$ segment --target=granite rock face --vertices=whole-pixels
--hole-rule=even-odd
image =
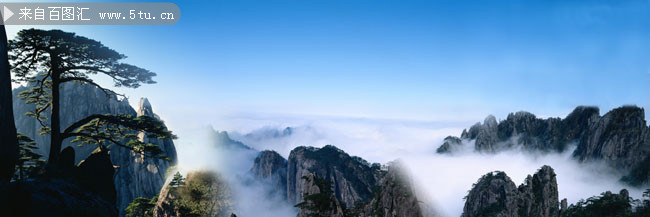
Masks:
[[[634,184],[645,184],[650,178],[650,166],[643,166],[650,162],[650,131],[644,116],[644,109],[634,106],[623,106],[612,110],[601,117],[598,108],[594,107],[579,106],[564,119],[558,118],[541,119],[530,113],[524,112],[510,113],[506,119],[497,123],[493,116],[489,116],[483,123],[477,123],[468,130],[464,130],[460,138],[461,140],[475,140],[475,151],[486,153],[493,153],[508,149],[519,149],[527,151],[544,152],[561,152],[567,150],[570,145],[576,144],[577,147],[573,153],[574,158],[582,162],[596,161],[603,162],[611,167],[628,173],[624,180]],[[449,153],[454,151],[452,142],[445,140],[444,144],[438,148],[438,153]]]
[[[296,217],[326,216],[331,217],[345,217],[345,212],[342,204],[332,192],[331,194],[331,186],[325,185],[318,183],[318,177],[313,174],[306,174],[303,178],[304,182],[301,191],[305,197],[317,195],[320,200],[308,201],[303,202],[305,206],[312,207],[314,208],[310,209],[300,209]]]
[[[648,131],[644,115],[644,109],[630,106],[615,109],[609,112],[588,127],[585,139],[581,140],[574,154],[576,158],[582,161],[604,160],[616,168],[628,169],[636,165],[643,160],[650,152],[650,145],[647,136]]]
[[[517,215],[517,205],[518,195],[517,188],[510,178],[503,172],[493,172],[485,175],[476,183],[467,196],[465,205],[463,211],[462,217],[494,216],[495,217],[513,217]]]
[[[415,190],[409,176],[399,162],[394,162],[388,167],[388,171],[384,177],[379,182],[379,189],[378,191],[370,202],[364,206],[359,216],[378,217],[400,217],[404,216],[413,217],[418,217],[433,216],[433,213],[429,213],[429,211],[423,208],[415,193]]]
[[[250,172],[254,175],[253,176],[261,180],[266,180],[270,185],[274,191],[273,193],[278,195],[283,198],[285,198],[287,194],[286,192],[287,186],[287,160],[282,157],[281,155],[274,151],[262,151],[256,159],[255,159],[253,167]]]
[[[64,83],[61,88],[61,95],[60,99],[61,109],[61,125],[62,129],[79,120],[93,114],[125,114],[136,115],[136,113],[126,100],[119,100],[115,97],[109,97],[102,91],[94,86],[71,83]],[[50,135],[40,135],[37,131],[42,127],[37,120],[24,114],[28,112],[33,112],[35,108],[33,104],[25,104],[25,101],[18,97],[19,93],[29,89],[29,87],[24,86],[13,90],[14,116],[18,132],[32,138],[39,147],[36,151],[40,154],[47,156],[50,150]],[[75,144],[70,143],[72,137],[63,142],[62,149],[71,146],[76,150],[75,164],[86,158],[97,146],[83,146],[79,147]]]
[[[114,182],[117,193],[116,203],[122,217],[127,205],[134,199],[138,197],[151,198],[159,192],[164,182],[165,174],[168,167],[176,163],[176,152],[172,139],[167,139],[160,141],[150,141],[159,146],[172,161],[168,161],[161,159],[146,159],[142,156],[131,151],[117,146],[110,146],[110,156],[112,164],[117,167],[114,178]],[[89,85],[70,83],[64,83],[61,88],[61,121],[62,129],[83,118],[93,114],[127,114],[135,116],[140,115],[155,116],[150,104],[147,99],[141,99],[140,106],[137,111],[130,106],[127,100],[120,100],[113,96],[108,96],[98,88]],[[50,136],[37,134],[41,126],[34,118],[25,116],[25,112],[34,111],[34,104],[27,104],[17,95],[29,87],[20,87],[13,90],[14,115],[17,128],[19,132],[33,139],[39,147],[36,151],[44,156],[48,156],[50,145]],[[63,142],[63,148],[72,147],[75,151],[75,163],[78,163],[89,156],[98,146],[86,145],[80,147],[76,144],[71,144],[69,139]],[[141,134],[140,139],[150,139]]]
[[[290,153],[289,160],[285,161],[280,155],[272,151],[262,151],[256,160],[251,172],[257,179],[272,182],[276,186],[284,184],[284,193],[289,204],[301,204],[298,216],[373,216],[395,216],[410,217],[433,216],[433,212],[427,212],[418,200],[410,178],[401,164],[394,162],[383,168],[380,164],[371,164],[360,158],[349,155],[334,146],[329,145],[322,148],[306,147],[302,146],[296,148]],[[286,180],[282,182],[277,179],[284,176]],[[312,194],[311,199],[304,198]]]
[[[312,174],[332,182],[333,191],[338,200],[347,207],[354,207],[357,202],[367,203],[371,198],[373,193],[373,187],[376,186],[381,176],[380,168],[371,166],[368,162],[360,158],[350,156],[341,150],[333,146],[329,145],[322,148],[304,147],[298,147],[291,151],[287,165],[287,198],[290,203],[295,204],[303,200],[303,192],[305,181],[302,177]]]
[[[541,151],[545,152],[565,150],[570,143],[579,141],[587,134],[587,130],[595,121],[599,119],[599,109],[595,107],[591,107],[579,106],[564,119],[556,118],[541,119],[530,113],[523,111],[509,114],[506,119],[497,123],[495,118],[491,115],[487,117],[483,124],[477,123],[468,130],[464,130],[461,135],[461,139],[476,140],[475,147],[475,151],[491,153],[510,148],[519,148],[531,151]]]
[[[518,215],[521,216],[559,216],[559,206],[558,208],[559,201],[557,180],[553,169],[549,166],[544,166],[532,176],[529,175],[524,182],[518,189],[519,193],[519,210]]]
[[[167,170],[171,166],[175,165],[177,157],[175,147],[171,139],[160,140],[155,138],[148,138],[142,131],[138,136],[141,141],[148,142],[158,145],[165,154],[171,161],[163,159],[146,158],[129,150],[114,146],[111,148],[112,156],[112,162],[120,168],[116,171],[115,182],[118,192],[118,198],[117,202],[120,209],[120,214],[124,216],[124,210],[132,200],[138,197],[150,198],[158,194],[164,184]],[[140,102],[137,114],[140,116],[144,115],[154,117],[151,106],[147,99],[143,98]]]
[[[453,136],[448,136],[443,140],[443,144],[436,150],[436,153],[451,153],[456,151],[462,145],[462,141],[460,138]]]
[[[555,174],[552,168],[548,166],[544,166],[532,176],[528,176],[523,184],[518,187],[516,187],[513,181],[503,172],[495,172],[489,173],[480,178],[467,195],[462,217],[494,216],[495,217],[555,217],[559,216],[559,205],[557,184]]]

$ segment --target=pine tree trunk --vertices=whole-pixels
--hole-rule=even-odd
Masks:
[[[62,143],[61,137],[60,122],[60,112],[59,95],[60,75],[56,69],[53,69],[52,76],[52,86],[51,117],[51,133],[50,131],[51,139],[51,143],[49,156],[48,161],[48,166],[57,165],[59,160],[59,155],[61,151]],[[53,56],[52,61],[52,67],[57,67],[58,61]]]
[[[8,58],[7,38],[4,26],[3,24],[0,28],[0,182],[4,181],[6,182],[10,181],[14,174],[15,170],[15,166],[18,159],[18,151],[17,136],[13,111],[12,94],[10,68]]]

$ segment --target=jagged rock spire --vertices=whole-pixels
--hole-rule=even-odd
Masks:
[[[150,103],[146,97],[144,97],[140,99],[139,105],[137,113],[137,116],[145,116],[154,117],[154,115],[151,104]]]
[[[559,211],[558,189],[555,171],[549,166],[544,166],[533,175],[529,176],[519,187],[516,187],[513,181],[503,172],[494,172],[484,175],[473,187],[466,198],[466,202],[463,211],[462,217],[494,216],[503,217],[531,217],[535,216],[554,217],[559,216],[560,210]]]

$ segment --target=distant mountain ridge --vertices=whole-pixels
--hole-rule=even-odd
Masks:
[[[524,111],[509,114],[506,119],[499,122],[490,114],[482,123],[478,123],[463,131],[460,137],[448,136],[437,150],[437,153],[453,153],[460,148],[463,141],[474,141],[473,151],[488,153],[492,153],[515,148],[536,152],[561,152],[567,150],[569,145],[576,144],[577,148],[572,154],[575,159],[581,162],[601,161],[614,168],[619,169],[628,173],[622,180],[634,185],[640,185],[647,184],[650,179],[650,129],[645,120],[644,109],[636,106],[624,106],[611,110],[601,117],[597,107],[579,106],[564,118],[550,118],[544,119],[538,118],[533,114]]]

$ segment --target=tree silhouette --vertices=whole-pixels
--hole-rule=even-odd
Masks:
[[[0,25],[0,30],[0,182],[8,182],[13,177],[15,170],[15,166],[18,158],[17,135],[14,119],[13,112],[12,94],[10,68],[8,57],[8,45],[4,25]]]
[[[32,174],[33,171],[41,167],[45,164],[45,160],[41,159],[42,155],[34,152],[33,150],[38,149],[34,141],[30,138],[26,136],[19,133],[17,136],[18,140],[18,145],[20,152],[19,151],[20,157],[16,165],[17,169],[17,173],[15,179],[25,179],[27,174]]]
[[[62,129],[60,117],[60,88],[63,83],[70,82],[78,82],[97,87],[108,95],[121,95],[94,82],[90,75],[104,75],[112,79],[116,87],[136,88],[143,84],[153,84],[154,73],[136,66],[120,62],[125,56],[95,40],[59,30],[26,29],[20,31],[15,39],[9,41],[10,57],[14,75],[14,81],[31,83],[33,88],[20,93],[20,97],[25,99],[27,103],[35,104],[35,111],[27,114],[37,119],[42,124],[41,133],[50,134],[51,146],[47,166],[57,165],[63,141],[68,138],[74,138],[72,142],[79,142],[83,144],[114,144],[134,151],[149,157],[158,157],[165,158],[160,148],[154,145],[137,140],[137,132],[148,132],[147,137],[168,138],[176,138],[157,119],[145,116],[135,117],[128,115],[94,114],[80,120]],[[50,120],[48,124],[44,114],[49,109]]]

